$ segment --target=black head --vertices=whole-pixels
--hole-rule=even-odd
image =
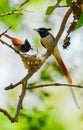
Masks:
[[[27,48],[31,48],[31,46],[28,40],[26,39],[25,38],[25,43],[24,44]]]
[[[31,48],[31,46],[28,40],[26,39],[23,45],[20,46],[20,51],[23,52],[28,52]]]
[[[48,28],[40,28],[36,29],[33,29],[38,32],[42,38],[47,36],[51,33],[48,32],[52,30],[50,28],[46,29]]]

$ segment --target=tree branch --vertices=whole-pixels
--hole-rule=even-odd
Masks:
[[[63,86],[61,87],[66,86],[78,88],[83,88],[83,86],[79,85],[75,85],[71,84],[73,85],[67,84],[58,83],[54,83],[52,84],[44,84],[35,86],[29,87],[26,89],[29,90],[39,88],[52,86]]]
[[[30,1],[28,0],[27,0],[21,4],[17,9],[13,9],[13,10],[4,14],[0,14],[0,17],[3,17],[9,15],[18,14],[22,15],[22,13],[17,12],[24,9],[21,8],[28,2]]]
[[[22,108],[23,99],[24,99],[26,92],[27,88],[26,90],[27,83],[27,81],[26,79],[23,83],[22,81],[22,92],[19,98],[19,101],[17,107],[16,114],[14,118],[17,122],[18,118],[18,117],[20,113],[20,111]]]
[[[0,108],[0,112],[1,112],[6,116],[7,116],[9,120],[13,123],[14,122],[18,122],[18,117],[20,113],[20,111],[22,108],[23,99],[24,99],[26,93],[27,87],[26,88],[27,84],[27,80],[26,79],[23,83],[22,81],[22,91],[20,96],[19,99],[16,112],[15,117],[13,117],[5,110]]]
[[[0,108],[0,112],[1,112],[12,122],[18,122],[5,110]]]
[[[28,74],[21,80],[15,84],[11,84],[5,88],[5,90],[9,90],[14,88],[23,83],[24,81],[29,80],[29,78],[35,73],[31,71],[29,74]]]
[[[69,8],[64,17],[62,22],[58,33],[56,37],[55,38],[54,42],[50,48],[51,49],[47,50],[47,53],[42,56],[45,57],[46,60],[52,53],[55,47],[58,43],[58,42],[60,39],[62,35],[65,28],[65,26],[69,17],[70,16],[72,12],[72,8]]]
[[[72,12],[72,8],[69,8],[64,17],[62,22],[58,33],[56,37],[55,38],[54,44],[56,45],[60,39],[61,36],[65,28],[66,22],[67,24],[68,19]]]
[[[4,31],[4,32],[0,34],[0,37],[4,35],[6,32],[7,34],[7,32],[12,26],[9,27],[9,28]]]
[[[2,40],[0,38],[0,42],[3,44],[4,44],[10,48],[14,51],[16,51],[14,52],[21,56],[21,53],[14,48],[13,47]],[[2,35],[2,34],[1,33],[1,35]]]

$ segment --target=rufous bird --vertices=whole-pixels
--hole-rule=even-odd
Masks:
[[[25,41],[23,41],[17,38],[11,37],[10,35],[6,34],[3,35],[8,38],[12,41],[12,43],[13,45],[16,50],[22,52],[23,53],[27,52],[31,49],[32,49],[30,44],[28,40],[26,38]]]
[[[40,41],[44,48],[45,47],[47,50],[48,48],[49,50],[52,45],[54,41],[54,36],[48,31],[51,31],[51,29],[41,28],[37,28],[39,29],[33,29],[38,32],[41,38]],[[56,45],[52,54],[54,56],[58,63],[63,73],[66,77],[69,83],[72,84],[72,79],[69,72],[68,71],[68,70],[62,59],[57,45]],[[72,87],[69,87],[72,94],[72,95],[77,107],[79,108],[79,106],[75,95]]]

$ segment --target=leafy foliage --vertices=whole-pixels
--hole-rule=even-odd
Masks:
[[[8,26],[8,27],[12,25],[13,26],[15,27],[11,29],[15,30],[19,28],[21,24],[18,23],[20,23],[22,19],[22,15],[21,15],[17,13],[18,14],[6,15],[4,17],[0,17],[0,21],[1,21]],[[0,14],[5,14],[12,11],[13,9],[14,11],[14,8],[10,6],[8,0],[4,0],[2,1],[4,2],[0,1]],[[6,6],[5,7],[5,5],[6,5]]]
[[[67,5],[71,6],[72,2],[72,0],[66,0]]]
[[[77,29],[83,26],[83,13],[82,13],[78,21],[76,27],[75,25],[75,29]]]
[[[57,3],[53,6],[49,6],[46,11],[46,15],[51,15],[54,10],[55,10],[58,5],[59,7],[59,2],[60,4],[61,0],[57,0]]]
[[[26,114],[22,114],[21,112],[20,117],[20,121],[16,124],[5,125],[7,126],[3,125],[7,123],[6,122],[4,122],[8,120],[4,120],[3,117],[4,116],[0,116],[1,118],[0,119],[3,119],[3,122],[1,128],[4,128],[2,129],[6,130],[11,128],[11,130],[47,130],[45,129],[51,130],[49,129],[55,130],[55,126],[56,128],[56,130],[60,129],[64,130],[63,128],[65,127],[59,122],[57,122],[53,115],[53,113],[51,116],[51,111],[48,109],[47,111],[43,110],[33,109],[33,111],[31,110],[26,111],[28,112],[24,111],[26,112],[22,112]]]

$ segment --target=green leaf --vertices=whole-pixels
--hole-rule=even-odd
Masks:
[[[46,11],[46,15],[51,15],[54,10],[55,10],[58,5],[59,7],[59,2],[60,4],[61,0],[57,0],[57,3],[53,6],[49,6]]]
[[[0,15],[3,14],[6,16],[0,17],[0,21],[1,21],[6,25],[9,27],[9,26],[13,26],[15,28],[10,28],[14,31],[20,29],[21,25],[22,24],[18,24],[21,23],[21,22],[23,15],[22,16],[20,11],[17,12],[17,14],[5,15],[9,12],[13,12],[11,11],[14,10],[14,7],[11,7],[8,0],[3,0],[3,2],[0,1]]]
[[[83,27],[83,12],[80,17],[76,26],[75,25],[75,29],[77,29],[81,27],[82,25]]]
[[[72,0],[66,0],[67,5],[71,6],[72,2]]]
[[[51,14],[55,9],[57,6],[49,6],[46,11],[46,15],[51,15]]]

